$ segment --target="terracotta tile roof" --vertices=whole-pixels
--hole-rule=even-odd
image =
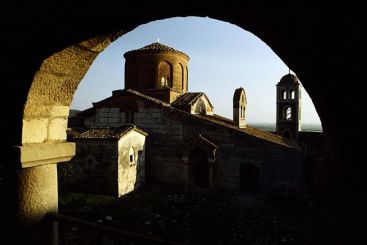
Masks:
[[[168,103],[152,97],[139,92],[131,89],[124,89],[125,93],[128,93],[133,94],[150,101],[155,103],[158,104],[159,104],[166,107],[171,107],[171,104]]]
[[[186,92],[178,98],[171,104],[174,106],[183,106],[190,105],[190,106],[195,103],[197,99],[201,97],[204,93],[200,92]]]
[[[213,120],[218,121],[219,121],[229,124],[233,124],[234,126],[233,122],[234,121],[230,119],[219,115],[218,114],[214,114],[212,115],[205,115],[205,117],[206,117]]]
[[[159,51],[173,52],[176,53],[186,56],[188,58],[190,57],[186,54],[173,48],[162,44],[158,42],[156,42],[151,44],[150,44],[141,48],[129,51],[124,54],[124,58],[127,55],[134,53],[144,52]]]
[[[297,143],[287,139],[286,139],[280,136],[257,129],[253,127],[248,126],[245,128],[240,128],[234,125],[232,120],[229,119],[218,115],[194,115],[196,116],[204,118],[210,121],[235,130],[241,132],[245,133],[252,136],[268,141],[288,147],[294,148],[298,148]]]
[[[73,128],[67,128],[66,132],[67,136],[72,138],[75,137],[79,136],[81,133],[80,131]]]
[[[293,143],[284,138],[268,132],[249,126],[245,128],[239,128],[233,124],[233,120],[230,119],[216,114],[212,115],[206,115],[204,116],[213,121],[218,121],[227,124],[231,127],[234,127],[239,130],[255,136],[257,136],[261,138],[266,139],[275,143],[283,143],[283,139],[286,144],[291,144]]]
[[[124,135],[133,130],[134,130],[146,136],[148,135],[146,132],[136,127],[135,125],[128,124],[126,125],[116,127],[100,128],[93,128],[89,129],[82,133],[73,135],[72,138],[75,139],[118,139],[122,137]]]
[[[274,143],[275,143],[289,147],[296,148],[298,148],[298,146],[296,142],[291,140],[286,139],[280,136],[264,131],[258,129],[250,126],[248,126],[245,128],[239,129],[242,131],[248,134],[250,134],[256,137],[270,141]]]

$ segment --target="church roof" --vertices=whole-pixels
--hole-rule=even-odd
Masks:
[[[243,133],[249,135],[284,146],[294,148],[299,147],[292,141],[277,135],[270,133],[248,126],[245,128],[240,128],[233,124],[233,121],[227,118],[217,115],[206,115],[192,114],[175,108],[169,104],[138,92],[130,89],[128,89],[127,92],[132,93],[142,98],[144,98],[150,101],[161,104],[164,108],[168,108],[172,111],[175,111],[192,118],[195,120],[202,120],[226,127],[234,130],[240,133]]]
[[[205,94],[201,92],[187,92],[178,97],[173,103],[172,101],[172,106],[177,107],[191,106],[196,103],[196,102],[200,97],[205,96],[208,102],[213,109],[213,107],[211,103]]]
[[[126,134],[131,131],[134,130],[146,136],[148,135],[146,132],[136,127],[135,125],[128,124],[126,125],[116,127],[98,128],[93,128],[89,129],[84,132],[79,134],[75,134],[71,135],[71,138],[76,139],[119,139]]]
[[[174,107],[170,104],[139,92],[131,89],[125,89],[116,95],[112,96],[94,104],[95,105],[111,100],[113,100],[115,96],[121,96],[125,94],[130,94],[135,95],[141,98],[159,105],[163,108],[165,108],[173,112],[179,113],[184,116],[189,117],[194,120],[199,120],[220,125],[226,128],[231,129],[238,133],[249,135],[260,139],[291,148],[299,148],[293,141],[274,134],[270,133],[248,126],[245,128],[240,128],[235,125],[232,120],[218,115],[206,115],[192,114]]]
[[[173,105],[181,106],[186,105],[190,105],[194,104],[199,97],[200,97],[205,93],[199,92],[188,92],[186,93],[185,93],[175,100],[172,104]]]
[[[289,73],[282,77],[279,83],[281,84],[282,83],[290,83],[299,84],[299,80],[297,76],[293,74],[291,74]]]
[[[161,51],[167,52],[171,52],[183,55],[187,57],[189,60],[189,56],[186,54],[173,48],[163,44],[157,42],[150,44],[141,48],[129,51],[124,54],[125,59],[127,55],[135,53],[155,52],[163,52]]]

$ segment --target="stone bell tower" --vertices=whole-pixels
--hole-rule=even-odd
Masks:
[[[277,102],[276,109],[277,107],[276,129],[276,133],[281,136],[285,138],[298,139],[298,133],[301,129],[301,85],[298,79],[295,75],[289,73],[281,78],[280,82],[276,85],[277,87],[277,95],[276,93]]]
[[[125,89],[133,89],[171,104],[178,96],[188,91],[188,67],[189,56],[182,52],[157,42],[156,42],[139,49],[129,51],[124,54],[125,61]]]
[[[233,123],[240,128],[245,128],[246,126],[246,120],[245,115],[247,104],[245,90],[241,87],[235,90],[233,98]]]

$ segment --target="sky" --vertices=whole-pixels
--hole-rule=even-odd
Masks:
[[[124,88],[124,66],[125,60],[122,55],[127,51],[140,48],[157,41],[189,55],[190,59],[188,65],[188,87],[190,92],[204,92],[209,98],[214,107],[214,113],[227,117],[232,119],[232,100],[235,89],[241,87],[245,88],[247,99],[247,108],[246,117],[248,123],[276,123],[276,85],[282,77],[289,72],[288,66],[277,56],[267,44],[253,34],[233,24],[209,18],[195,17],[177,17],[168,19],[151,22],[140,26],[116,40],[98,55],[80,84],[74,96],[71,108],[81,110],[92,107],[92,102],[96,102],[110,96],[113,90]],[[302,124],[311,123],[320,125],[320,120],[312,102],[306,91],[302,87],[301,98],[301,116]]]

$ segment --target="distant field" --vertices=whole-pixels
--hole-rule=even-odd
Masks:
[[[250,126],[266,131],[275,131],[276,129],[276,125],[272,123],[249,123],[249,127]],[[320,124],[302,124],[302,128],[301,131],[312,132],[322,132],[322,128]]]

